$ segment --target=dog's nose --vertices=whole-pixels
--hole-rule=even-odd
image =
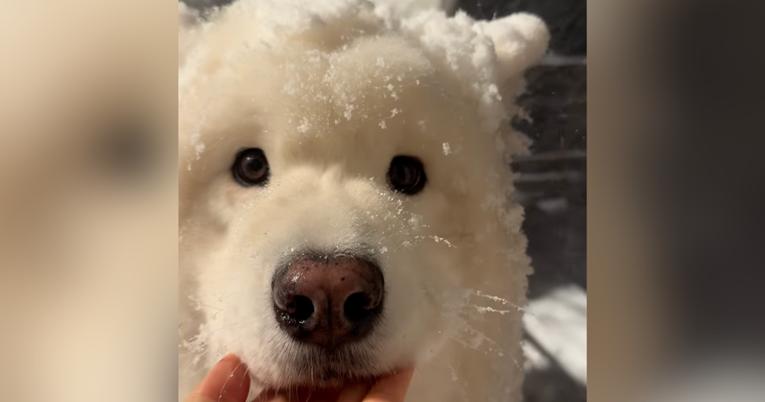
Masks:
[[[284,330],[297,340],[331,349],[341,344],[360,340],[370,333],[381,314],[384,300],[384,279],[380,268],[372,261],[345,255],[336,257],[313,255],[296,260],[276,271],[272,284],[274,305],[277,319]]]

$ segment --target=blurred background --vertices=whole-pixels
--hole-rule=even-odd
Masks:
[[[517,182],[518,198],[527,211],[524,228],[529,240],[529,251],[535,271],[529,283],[529,303],[525,320],[527,361],[525,367],[527,374],[525,394],[526,402],[586,402],[587,341],[586,324],[587,301],[586,236],[587,62],[587,8],[585,0],[378,0],[409,10],[425,7],[440,7],[451,13],[461,10],[478,19],[491,19],[522,11],[533,13],[545,20],[552,34],[550,53],[540,64],[527,72],[528,91],[518,102],[526,109],[529,118],[512,122],[516,127],[533,139],[532,154],[515,159],[513,169],[521,175]],[[236,0],[185,0],[186,4],[200,10],[232,3]]]

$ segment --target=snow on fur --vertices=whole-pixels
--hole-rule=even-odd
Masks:
[[[388,5],[356,0],[316,0],[307,2],[302,0],[240,0],[236,6],[239,21],[247,21],[249,34],[240,36],[241,43],[220,64],[234,63],[240,52],[255,48],[273,48],[284,46],[289,37],[309,31],[315,26],[336,25],[340,29],[363,31],[363,35],[402,35],[418,43],[433,62],[446,64],[463,85],[461,96],[477,101],[483,117],[483,132],[491,134],[505,133],[496,146],[507,156],[525,153],[527,141],[521,134],[502,126],[520,110],[502,101],[503,88],[512,98],[524,90],[522,73],[544,55],[550,37],[545,24],[532,14],[518,13],[492,21],[476,21],[460,10],[451,19],[442,10],[428,9],[407,17],[399,17]],[[179,87],[194,74],[196,65],[192,61],[201,59],[207,50],[198,47],[188,57],[192,60],[179,72]],[[181,31],[194,31],[190,26],[198,17],[179,3],[179,18],[182,22]],[[213,16],[208,24],[200,23],[196,30],[203,31],[220,19],[227,19],[225,15]],[[202,144],[194,143],[198,150]]]

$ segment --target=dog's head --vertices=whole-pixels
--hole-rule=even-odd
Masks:
[[[519,89],[519,74],[545,50],[547,35],[543,24],[533,16],[517,15],[489,23],[476,23],[463,14],[451,20],[436,12],[404,21],[394,20],[365,2],[253,2],[239,2],[187,34],[191,44],[181,63],[179,95],[181,241],[182,301],[199,307],[180,320],[186,338],[197,335],[191,353],[205,353],[210,362],[228,351],[240,355],[259,384],[272,387],[336,383],[345,379],[375,377],[405,365],[426,361],[444,341],[454,339],[465,310],[465,295],[477,289],[522,304],[528,270],[520,228],[521,211],[507,200],[512,190],[506,155],[523,151],[525,141],[508,127],[508,118],[515,110],[502,103],[500,93]]]

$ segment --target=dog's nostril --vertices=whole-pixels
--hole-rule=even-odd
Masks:
[[[357,322],[362,321],[370,315],[371,310],[375,307],[367,294],[359,292],[360,293],[355,293],[348,297],[344,304],[344,313],[347,319],[352,322]]]
[[[295,296],[293,300],[288,305],[286,310],[290,317],[294,319],[299,322],[305,321],[313,315],[314,311],[314,307],[312,301],[308,297],[304,296]]]

